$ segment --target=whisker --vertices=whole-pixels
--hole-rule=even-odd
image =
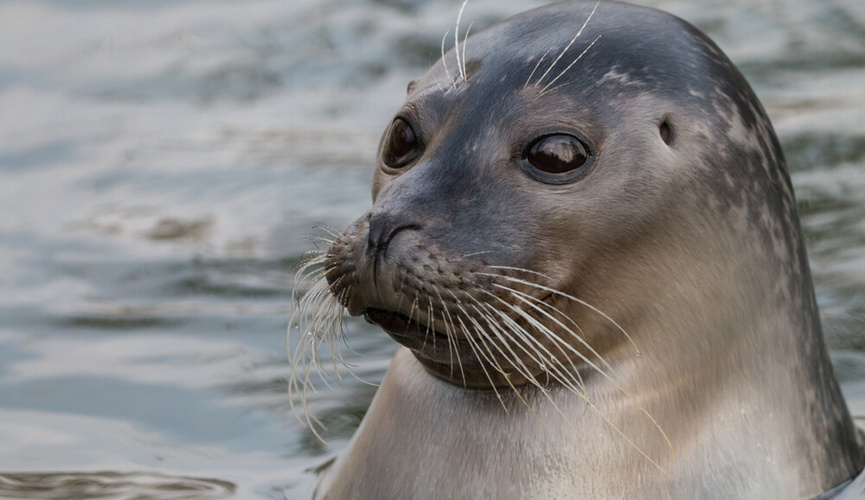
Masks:
[[[289,319],[286,348],[291,367],[288,379],[289,406],[300,423],[309,428],[320,441],[326,443],[320,431],[327,428],[310,410],[308,394],[317,390],[312,378],[314,371],[319,381],[330,387],[331,383],[342,381],[341,366],[347,368],[353,377],[364,383],[368,383],[353,373],[352,366],[345,360],[338,346],[346,343],[343,322],[344,309],[341,302],[352,289],[344,284],[345,277],[339,277],[332,283],[328,283],[326,276],[331,269],[326,266],[326,255],[322,252],[303,261],[294,275],[294,285],[292,291],[292,301],[295,305]],[[326,368],[319,351],[326,346],[330,354],[332,370]]]
[[[556,362],[558,358],[551,353],[542,343],[520,327],[515,321],[503,312],[497,309],[492,309],[496,314],[500,315],[503,321],[510,326],[513,332],[519,334],[514,327],[525,333],[519,337],[525,342],[533,343],[549,357],[546,358],[534,348],[538,355],[537,363],[542,370],[549,373],[550,369],[557,376],[557,380],[576,394],[585,397],[585,388],[570,377],[558,369]],[[504,305],[518,313],[524,315],[524,319],[531,324],[533,320],[535,328],[539,328],[540,324],[523,311],[491,293],[487,292]],[[544,363],[544,359],[548,359],[548,362]]]
[[[599,359],[606,368],[613,372],[613,369],[605,359],[589,344],[582,337],[571,330],[560,321],[549,313],[538,308],[532,305],[526,297],[535,300],[540,303],[544,302],[529,295],[507,287],[495,283],[492,285],[512,293],[520,301],[532,307],[536,311],[554,322],[574,337],[595,356]],[[566,342],[562,341],[571,351],[582,359],[585,363],[612,382],[617,382],[609,375],[585,356]],[[561,340],[556,336],[556,340]],[[550,334],[552,331],[547,330]],[[556,311],[561,312],[554,308]]]
[[[573,393],[581,397],[598,416],[603,419],[605,423],[624,439],[630,445],[652,464],[661,471],[668,475],[665,469],[654,460],[609,419],[587,396],[583,386],[583,392],[569,388]],[[670,441],[663,430],[649,413],[638,405],[637,408],[648,417],[666,440],[675,457],[675,452]],[[551,359],[550,368],[552,368],[557,376],[558,381],[568,387],[570,382],[570,378],[563,375],[555,366],[554,359]],[[514,306],[514,310],[520,314],[528,321],[534,320],[528,314]],[[548,330],[535,320],[532,324],[537,328]],[[514,321],[501,312],[503,319]],[[627,395],[628,393],[617,384],[620,391]],[[548,354],[550,352],[541,346]],[[502,301],[504,304],[508,305],[506,302]]]
[[[426,349],[427,342],[430,336],[431,328],[430,324],[432,317],[432,305],[430,300],[429,306],[427,308],[427,315],[426,330],[424,336],[424,341],[422,345],[422,349]],[[433,333],[433,345],[435,348],[435,336]]]
[[[538,388],[542,388],[542,384],[537,380],[519,356],[513,350],[508,340],[512,340],[494,320],[491,315],[487,312],[482,313],[476,306],[472,306],[484,319],[499,339],[504,347],[508,350],[512,357],[511,359],[495,342],[492,342],[494,346],[505,358],[510,359],[512,365],[521,375]],[[488,311],[493,308],[489,305],[481,303],[476,299],[471,299],[482,308]],[[510,381],[509,377],[505,377],[522,402],[527,405],[527,404],[520,394],[513,386]],[[517,346],[529,356],[532,360],[536,359],[521,345],[517,342]]]
[[[502,374],[504,379],[513,392],[526,406],[531,411],[531,407],[527,404],[510,380],[510,376],[501,365],[488,345],[487,341],[491,344],[504,356],[504,354],[494,341],[488,332],[473,318],[468,317],[475,325],[479,334],[478,340],[483,346],[487,353],[486,359],[495,365],[498,372]],[[508,408],[504,403],[500,396],[499,399],[506,413],[510,413]],[[473,305],[472,307],[476,312],[481,313]],[[489,324],[488,318],[482,314],[487,323]]]
[[[654,460],[644,451],[620,429],[591,401],[587,401],[587,403],[594,412],[604,420],[604,422],[618,434],[647,460],[663,473],[669,477],[672,477],[663,467]],[[671,441],[667,440],[668,445],[672,448]],[[666,434],[661,431],[664,437],[666,438]]]
[[[438,78],[435,78],[434,81],[435,84],[438,89],[442,94],[443,92],[444,94],[445,90],[442,86],[438,80]]]
[[[576,59],[572,62],[557,76],[546,85],[540,92],[538,97],[545,95],[552,84],[556,81],[562,76],[582,58],[588,51],[601,37],[601,35],[598,35],[581,53]],[[555,90],[555,88],[559,88],[561,86],[558,86],[550,90]]]
[[[551,49],[552,51],[552,47],[545,52],[537,62],[535,66],[529,76],[523,88],[526,89],[531,81],[531,79],[537,70],[541,63],[548,54]]]
[[[459,44],[459,27],[462,15],[467,4],[469,0],[464,0],[460,8],[457,16],[455,29],[454,40],[454,49],[459,75],[465,83],[466,79],[465,70],[461,64]]]
[[[456,89],[456,85],[455,81],[450,72],[447,65],[447,61],[445,55],[445,42],[447,37],[449,33],[449,29],[444,35],[442,39],[441,46],[441,55],[442,53],[441,59],[446,75],[451,84],[454,89]]]
[[[586,27],[589,22],[592,18],[600,2],[598,1],[594,6],[591,12],[575,36],[571,40],[559,55],[547,69],[539,79],[536,85],[540,86],[542,82],[547,75],[564,55],[581,34]]]
[[[474,340],[471,334],[473,332],[467,327],[458,314],[457,313],[456,318],[460,325],[463,337],[467,342],[474,353],[476,358],[480,360],[479,354],[475,349]],[[453,297],[456,306],[469,321],[472,321],[470,316],[454,293],[450,290],[447,290],[449,294]],[[495,386],[482,361],[479,365],[480,365],[491,386],[495,391]],[[496,390],[496,394],[501,403],[505,404],[501,401],[501,397]]]
[[[326,273],[326,269],[320,266],[324,260],[325,256],[318,256],[303,263],[293,278],[296,285],[293,289],[292,294],[295,300],[306,291],[307,287],[311,286],[311,282],[323,277]]]
[[[634,398],[620,383],[590,362],[580,353],[575,351],[578,356],[585,362],[591,366],[599,373],[610,381],[614,383],[617,388],[620,392],[631,400],[634,405],[652,424],[659,432],[666,442],[673,456],[675,457],[676,453],[673,445],[666,433],[653,416],[640,404]],[[579,336],[570,331],[585,346],[595,355],[612,371],[612,369],[608,363],[590,346]],[[621,330],[623,330],[616,322],[595,308],[584,303],[575,298],[561,292],[557,292],[565,296],[591,308],[608,319]],[[503,286],[493,282],[493,285],[509,291],[513,293],[537,300],[529,295]],[[556,292],[556,290],[536,284],[513,278],[513,279],[528,285],[533,285],[546,291]],[[568,329],[545,311],[539,309],[535,309],[560,325],[567,330]],[[512,268],[512,269],[532,272],[528,270],[516,268]],[[526,314],[518,309],[513,309],[521,314]],[[496,275],[505,278],[510,278],[510,277],[502,275]],[[550,331],[546,327],[540,326],[548,332]],[[569,349],[573,350],[573,348],[569,346]],[[507,305],[507,303],[503,301],[502,302]],[[556,336],[556,340],[560,340]]]
[[[580,440],[585,444],[594,452],[594,448],[581,437],[577,428],[566,413],[557,404],[548,390],[532,376],[533,384],[561,417],[567,423],[575,430]],[[507,326],[510,331],[520,337],[522,337],[521,333],[527,336],[531,339],[531,337],[522,327],[512,320],[505,314],[492,306],[486,305],[487,309],[491,312],[500,315],[504,324]],[[573,387],[569,387],[567,383],[559,377],[559,381],[564,387],[585,401],[586,395]],[[544,367],[543,362],[529,353],[520,343],[516,344],[539,366]],[[544,423],[544,427],[548,430],[551,429]],[[534,348],[529,343],[525,343],[530,347]],[[540,418],[538,419],[543,422]]]
[[[518,267],[507,266],[497,265],[490,265],[489,268],[494,269],[498,269],[515,271],[523,273],[532,274],[546,279],[551,282],[556,281],[553,278],[545,274],[536,271]],[[499,276],[501,275],[495,274],[496,275],[491,274],[487,276]]]
[[[640,356],[640,351],[636,343],[627,331],[607,314],[588,303],[571,295],[549,287],[521,279],[501,274],[479,273],[478,274],[506,279],[518,283],[529,286],[555,294],[573,301],[586,307],[601,316],[612,324],[625,336],[635,349],[637,355]]]
[[[587,364],[603,374],[604,373],[572,346],[566,342],[544,325],[534,319],[526,312],[513,305],[509,305],[511,309],[515,311],[525,319],[538,331],[554,342],[553,344],[560,353],[565,356],[575,376],[578,376],[577,385],[585,392],[585,386],[580,372],[574,364],[572,359],[567,355],[562,346],[568,349],[584,360]],[[551,316],[547,315],[551,319],[556,322],[569,333],[580,338],[574,333]],[[537,309],[536,306],[529,304],[533,309]],[[538,311],[546,315],[546,311]]]
[[[418,306],[418,302],[419,300],[417,296],[416,295],[412,302],[411,309],[408,317],[409,321],[408,320],[407,327],[414,319],[414,313],[417,309],[419,315],[420,313]],[[407,329],[406,331],[403,333],[407,333]]]
[[[465,325],[461,318],[457,315],[457,319],[465,333],[464,337],[468,344],[479,361],[479,365],[481,368],[497,398],[507,413],[507,408],[491,377],[486,368],[482,359],[483,353],[479,352],[479,348],[477,348],[468,328]]]
[[[537,304],[532,304],[532,307],[543,306],[567,320],[580,334],[577,334],[567,326],[561,325],[564,329],[582,341],[584,333],[581,327],[571,318],[559,309],[543,300],[539,299],[528,294],[524,294],[513,289],[511,293],[515,292],[520,293]],[[614,371],[599,354],[598,356],[607,368]],[[586,347],[591,348],[588,344]]]
[[[433,347],[436,348],[436,342],[437,332],[435,328],[435,310],[432,302],[432,298],[428,296],[429,305],[428,326],[432,333],[433,341]]]
[[[494,253],[491,251],[477,251],[479,252],[475,252],[462,255],[462,259],[466,259],[466,258],[475,256],[480,255]]]
[[[576,435],[585,446],[587,446],[592,453],[597,453],[593,446],[582,438],[577,427],[558,405],[552,397],[548,390],[531,374],[531,372],[513,351],[510,347],[508,340],[512,340],[500,325],[497,324],[491,316],[488,314],[484,316],[490,325],[492,330],[501,332],[502,335],[509,337],[508,339],[500,338],[502,342],[524,369],[520,372],[532,385],[536,387],[553,408],[562,418],[566,423],[574,429]],[[534,410],[531,406],[508,380],[509,385],[520,400],[528,409],[533,416],[548,432],[554,432]],[[515,344],[531,359],[540,366],[542,364],[519,343]],[[494,313],[498,312],[495,308],[488,304],[483,304],[475,299],[476,303],[486,310]],[[518,329],[528,335],[518,324],[512,322],[509,327]],[[585,399],[585,394],[576,393],[583,399]],[[500,352],[502,351],[497,347]]]
[[[324,231],[334,238],[334,241],[341,236],[340,232],[329,226],[322,224],[317,224],[313,226],[313,229],[316,229]]]
[[[467,65],[466,54],[467,40],[469,36],[470,31],[474,23],[474,20],[469,26],[466,32],[463,40],[462,53],[462,60],[463,66],[464,80],[467,84],[468,81],[467,78],[468,76],[466,63]]]
[[[450,365],[451,369],[450,378],[453,378],[453,354],[456,354],[457,360],[457,364],[460,370],[461,376],[463,381],[463,385],[466,385],[466,381],[464,372],[459,355],[459,350],[455,343],[456,339],[454,333],[455,329],[455,325],[448,309],[439,291],[436,289],[436,293],[442,306],[442,309],[445,315],[443,317],[445,321],[446,334],[449,340],[450,358]]]

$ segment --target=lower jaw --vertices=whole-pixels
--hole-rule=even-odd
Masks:
[[[477,350],[484,349],[484,345],[472,345],[468,340],[453,338],[437,332],[399,313],[370,308],[364,311],[364,317],[370,322],[379,326],[398,343],[410,349],[420,363],[432,376],[455,386],[470,389],[493,389],[512,388],[529,384],[531,380],[508,366],[496,365],[480,357]],[[547,377],[540,371],[531,375],[542,384],[547,384]]]
[[[415,357],[428,373],[436,378],[455,386],[468,389],[485,390],[511,389],[530,384],[530,380],[516,371],[505,375],[492,366],[484,366],[473,358],[472,362],[463,361],[450,363],[442,363],[430,359],[420,352],[412,350]],[[533,374],[534,379],[544,385],[549,382],[544,373]]]
[[[363,315],[368,322],[378,325],[395,340],[399,343],[413,349],[420,349],[429,344],[435,345],[440,342],[443,346],[448,346],[448,337],[399,313],[372,308],[365,309]]]

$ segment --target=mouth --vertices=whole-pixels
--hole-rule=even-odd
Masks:
[[[489,356],[489,342],[501,341],[485,335],[478,336],[477,332],[464,332],[461,320],[459,327],[448,321],[448,330],[444,333],[437,331],[435,327],[445,322],[433,319],[431,326],[400,313],[377,308],[368,307],[361,312],[366,321],[383,329],[393,340],[412,351],[419,362],[434,376],[463,387],[487,388],[491,385],[499,387],[525,384],[528,380],[520,378],[520,370],[503,355],[493,368],[490,363],[481,346],[485,347]],[[533,307],[523,303],[516,305],[520,310],[501,311],[515,323],[532,323],[523,316],[530,313],[538,322],[546,319],[539,311],[548,306],[554,310],[556,300],[553,293],[532,299]],[[501,369],[506,369],[509,375],[499,376]],[[526,324],[525,328],[534,328]],[[513,325],[502,328],[517,327]]]
[[[399,343],[406,345],[409,343],[413,344],[419,340],[424,341],[429,337],[435,336],[447,342],[447,336],[400,313],[374,308],[368,308],[363,311],[363,316],[366,321],[379,326]]]
[[[447,333],[442,333],[435,328],[435,322],[432,327],[400,313],[377,308],[365,308],[362,314],[365,320],[380,327],[398,342],[409,347],[414,347],[438,340],[446,342],[450,340],[460,340],[469,332],[463,332],[459,326],[452,324]],[[525,303],[520,303],[515,306],[522,311],[506,311],[506,315],[515,322],[524,322],[524,314],[530,314],[538,319],[539,313],[532,311],[533,308]],[[539,298],[534,299],[538,305],[542,303],[554,309],[555,297],[552,292]]]
[[[437,331],[433,328],[397,312],[373,308],[366,308],[363,315],[368,322],[379,326],[395,341],[413,352],[419,361],[437,376],[450,380],[452,376],[445,377],[445,373],[453,375],[455,363],[460,365],[460,373],[470,370],[474,367],[480,370],[479,360],[474,359],[476,350],[468,339],[456,337],[463,332],[457,327],[451,326],[446,334]]]

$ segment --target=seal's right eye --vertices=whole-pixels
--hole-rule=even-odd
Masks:
[[[401,118],[396,118],[393,122],[388,133],[388,137],[383,150],[382,159],[385,165],[391,168],[400,168],[408,164],[417,157],[420,151],[420,143],[415,133],[409,124]]]
[[[535,168],[543,172],[554,174],[563,174],[582,167],[588,160],[587,148],[577,139],[571,135],[557,134],[542,138],[534,143],[526,153],[526,160]]]

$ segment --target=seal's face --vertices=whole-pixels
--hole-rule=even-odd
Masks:
[[[550,7],[508,20],[471,38],[410,85],[407,99],[382,137],[373,189],[374,207],[336,240],[328,252],[326,267],[331,290],[352,315],[363,315],[405,346],[436,376],[463,386],[502,386],[562,378],[556,370],[603,359],[603,354],[629,341],[627,334],[604,312],[611,309],[636,310],[639,304],[623,298],[639,290],[617,290],[639,267],[627,268],[627,263],[648,259],[659,235],[690,231],[667,206],[674,200],[680,210],[730,202],[714,188],[702,193],[698,185],[712,183],[712,156],[737,153],[704,135],[706,120],[730,118],[713,115],[733,110],[740,115],[759,112],[751,95],[736,95],[714,80],[717,72],[729,83],[735,70],[719,65],[717,49],[697,32],[667,16],[653,24],[673,24],[687,43],[663,38],[664,31],[642,32],[633,11],[606,4],[596,12],[591,4]],[[676,77],[696,69],[705,71],[705,77],[682,80]],[[591,16],[605,17],[603,22],[591,23]]]

